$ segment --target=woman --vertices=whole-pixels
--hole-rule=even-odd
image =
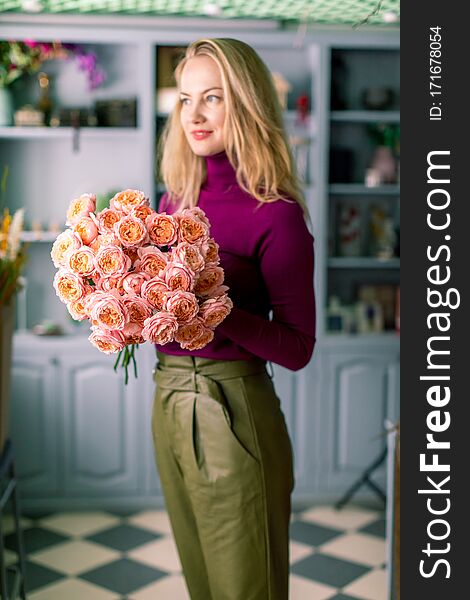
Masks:
[[[234,306],[228,317],[217,327],[213,341],[199,351],[182,350],[176,342],[157,347],[156,391],[152,421],[156,460],[168,512],[191,600],[288,600],[290,497],[294,484],[292,448],[280,404],[265,366],[268,360],[295,371],[309,363],[315,342],[315,303],[313,287],[313,239],[304,221],[307,212],[282,124],[281,111],[269,71],[252,47],[235,39],[202,39],[191,44],[174,72],[180,97],[162,135],[161,171],[167,190],[158,209],[172,215],[178,209],[197,205],[204,210],[211,224],[211,235],[219,245],[221,264]]]

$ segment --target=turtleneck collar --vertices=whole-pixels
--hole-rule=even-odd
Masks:
[[[207,191],[226,192],[232,186],[237,184],[236,173],[229,160],[225,151],[205,157],[207,173],[207,177],[202,186],[203,190]]]

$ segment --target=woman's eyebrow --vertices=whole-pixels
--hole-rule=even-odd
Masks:
[[[218,87],[212,87],[207,89],[200,93],[202,93],[203,94],[209,91],[214,89],[218,89],[222,90],[224,88]],[[181,91],[180,94],[188,96],[190,96],[190,94],[186,93]]]

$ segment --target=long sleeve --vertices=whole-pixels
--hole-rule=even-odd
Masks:
[[[258,245],[258,257],[261,274],[267,290],[273,315],[271,321],[235,307],[219,328],[221,332],[234,342],[255,355],[295,371],[305,366],[311,358],[315,342],[315,298],[313,286],[314,262],[313,238],[306,227],[300,206],[279,201],[275,205],[266,207],[270,212],[271,217],[270,224]]]

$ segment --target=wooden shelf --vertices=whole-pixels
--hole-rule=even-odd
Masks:
[[[9,139],[30,140],[39,139],[43,140],[64,139],[72,139],[75,131],[73,127],[22,127],[9,126],[0,128],[0,139]],[[138,139],[142,134],[142,130],[138,128],[127,127],[123,128],[105,127],[81,127],[79,130],[79,135],[81,139],[104,139],[104,140],[116,138],[124,139],[128,138],[133,139]]]
[[[328,259],[328,268],[355,269],[398,269],[400,265],[400,258],[382,259],[371,257],[332,257]]]
[[[342,184],[338,183],[339,184],[330,184],[328,189],[330,194],[343,195],[400,195],[400,185],[390,184],[373,187],[369,187],[359,183],[346,183]]]
[[[379,122],[400,123],[400,111],[373,111],[351,110],[343,110],[341,111],[330,111],[330,120],[334,122],[355,122],[374,123]]]

